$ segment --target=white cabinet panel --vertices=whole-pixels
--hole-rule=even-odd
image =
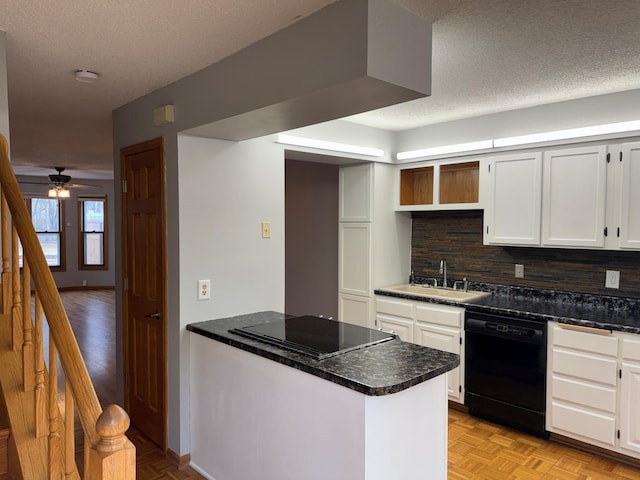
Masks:
[[[414,342],[421,345],[457,354],[461,353],[460,334],[460,330],[450,328],[424,324],[419,322],[415,324],[414,333]],[[462,382],[460,366],[448,373],[448,394],[450,398],[458,401],[462,401],[461,383]]]
[[[621,434],[620,439],[620,447],[640,454],[640,364],[634,363],[622,362],[622,369],[621,400],[620,425]]]
[[[603,358],[571,351],[556,349],[554,351],[553,370],[554,372],[569,376],[593,381],[612,386],[616,386],[617,364],[617,359]]]
[[[582,381],[565,378],[552,373],[551,384],[554,398],[560,400],[584,405],[588,407],[604,411],[615,415],[616,411],[616,388],[612,386],[607,386],[595,385]]]
[[[339,291],[342,293],[367,296],[371,295],[371,225],[368,223],[340,223],[339,228]]]
[[[545,152],[543,170],[543,189],[542,246],[604,247],[606,177],[606,146],[596,146]]]
[[[525,153],[493,158],[489,163],[489,199],[485,214],[485,243],[494,244],[527,245],[540,245],[541,194],[542,186],[542,153]]]
[[[414,342],[413,331],[413,320],[395,317],[388,315],[377,313],[376,316],[376,328],[380,328],[384,331],[396,333],[402,341],[409,342]]]
[[[579,350],[593,354],[599,354],[615,358],[618,354],[618,339],[612,335],[610,331],[593,329],[575,330],[576,326],[561,324],[555,324],[553,328],[554,347],[567,347],[575,350]],[[576,328],[584,328],[579,326]]]
[[[640,249],[640,143],[629,143],[622,146],[622,155],[620,185],[620,233],[619,244],[621,248]]]
[[[371,308],[371,298],[345,294],[339,294],[339,321],[345,322],[370,328]]]
[[[615,446],[616,428],[616,416],[603,414],[592,411],[575,406],[562,404],[554,401],[551,406],[551,410],[549,414],[551,421],[551,426],[556,430],[570,432],[586,440],[592,440],[611,446]]]
[[[397,299],[384,299],[377,297],[376,300],[376,312],[383,313],[395,316],[404,317],[412,321],[413,321],[413,313],[414,305],[412,301]]]
[[[358,165],[340,168],[339,173],[339,187],[340,191],[339,202],[339,222],[368,222],[372,221],[372,214],[373,204],[372,200],[373,190],[373,164]]]
[[[628,360],[635,361],[640,363],[640,335],[629,335],[622,338],[621,356],[623,360]]]
[[[415,315],[417,321],[447,326],[459,329],[461,329],[465,310],[461,308],[448,306],[441,306],[434,304],[430,305],[416,305],[416,311]]]

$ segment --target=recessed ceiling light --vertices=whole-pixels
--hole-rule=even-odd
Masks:
[[[76,80],[85,83],[93,83],[99,79],[99,74],[95,72],[83,69],[79,69],[74,71],[75,77]]]

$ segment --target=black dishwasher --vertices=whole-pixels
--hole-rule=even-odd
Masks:
[[[465,319],[465,402],[470,414],[521,430],[542,437],[548,437],[545,427],[546,383],[546,322],[540,322],[490,314],[467,312]]]

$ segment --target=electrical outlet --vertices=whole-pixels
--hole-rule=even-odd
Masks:
[[[271,238],[271,223],[269,222],[262,222],[262,238]]]
[[[209,300],[211,297],[211,292],[210,294],[211,286],[211,282],[208,278],[204,280],[199,280],[198,283],[198,300]]]
[[[522,264],[515,264],[515,278],[524,278],[524,265]]]
[[[605,288],[609,288],[618,289],[619,287],[620,276],[620,272],[618,271],[606,270]]]

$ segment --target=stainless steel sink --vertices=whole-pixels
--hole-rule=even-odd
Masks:
[[[378,290],[383,290],[393,292],[438,299],[442,299],[462,302],[474,300],[490,295],[490,293],[486,292],[467,290],[469,291],[456,290],[445,288],[441,288],[424,285],[418,285],[404,284],[395,286],[381,288]]]

